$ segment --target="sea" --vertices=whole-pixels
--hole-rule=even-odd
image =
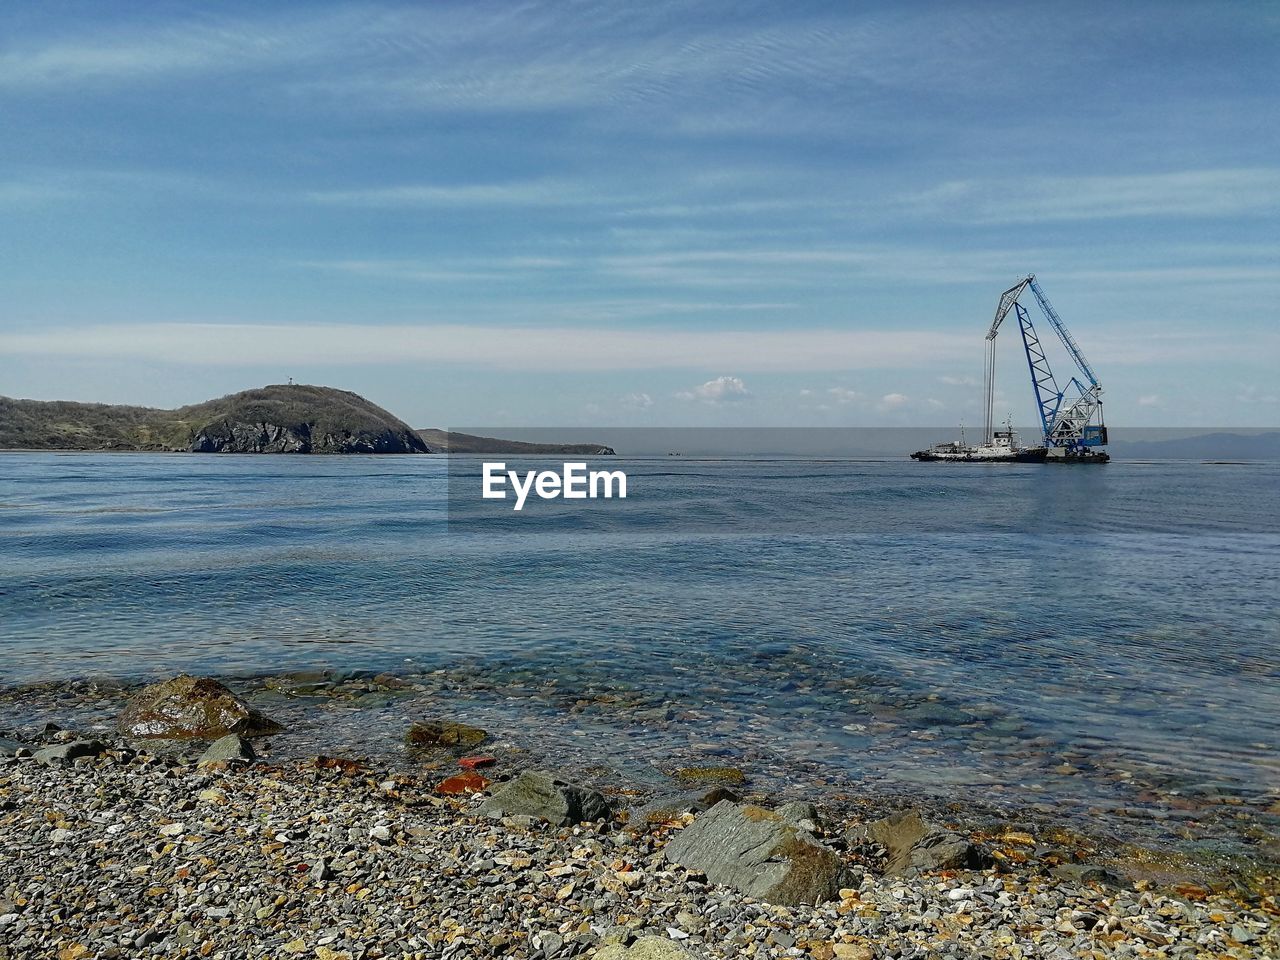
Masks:
[[[600,464],[627,473],[627,499],[529,502],[523,510],[480,497],[480,461],[475,458],[226,456],[17,452],[0,454],[0,690],[0,726],[43,719],[29,691],[88,677],[137,682],[189,671],[244,683],[293,671],[437,678],[430,708],[504,732],[526,747],[655,780],[674,763],[738,766],[759,784],[983,799],[1088,817],[1123,816],[1175,831],[1223,806],[1280,811],[1280,463],[1116,460],[1104,466],[915,463],[906,459],[619,457]],[[368,752],[374,735],[391,739],[422,703],[353,707],[312,730]],[[509,466],[530,470],[542,461],[517,457]]]

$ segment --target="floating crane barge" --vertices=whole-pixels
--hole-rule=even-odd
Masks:
[[[1107,463],[1111,457],[1101,448],[1107,444],[1107,431],[1102,416],[1102,388],[1088,361],[1032,274],[1027,276],[1002,294],[992,323],[986,335],[987,347],[984,384],[986,419],[984,442],[973,447],[960,443],[941,443],[910,455],[919,461],[1093,463]],[[1002,323],[1012,310],[1017,317],[1043,432],[1041,446],[1019,447],[1017,435],[1008,424],[1003,432],[994,428],[993,411],[995,387],[995,341]],[[1052,371],[1029,312],[1018,300],[1028,288],[1079,371],[1061,388]]]

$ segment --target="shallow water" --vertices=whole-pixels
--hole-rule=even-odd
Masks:
[[[661,765],[672,753],[808,771],[810,776],[946,795],[981,788],[990,796],[1084,808],[1167,810],[1171,797],[1237,797],[1265,809],[1280,792],[1279,464],[1115,463],[1100,468],[837,461],[618,460],[631,477],[628,501],[530,505],[527,516],[477,499],[476,464],[427,457],[287,458],[14,453],[0,456],[0,686],[102,674],[134,680],[186,671],[244,677],[319,666],[419,673],[449,667],[456,703],[480,719],[574,736],[578,752]],[[392,730],[398,719],[379,712],[356,718],[368,728]]]

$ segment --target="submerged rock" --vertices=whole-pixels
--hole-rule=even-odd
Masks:
[[[443,721],[422,721],[413,723],[405,736],[405,746],[418,749],[436,747],[471,749],[488,740],[488,733],[482,729],[461,722]]]
[[[745,894],[780,905],[817,904],[837,897],[846,873],[842,861],[834,851],[818,842],[812,835],[774,812],[760,807],[722,800],[667,843],[666,858],[692,871],[704,873],[710,881],[731,886]]]
[[[569,784],[546,772],[526,771],[514,779],[497,787],[479,809],[480,814],[492,817],[527,816],[544,819],[557,826],[566,826],[586,821],[609,819],[613,811],[610,802],[597,791]]]
[[[729,766],[697,766],[677,769],[673,774],[676,779],[688,783],[714,783],[736,785],[740,785],[745,782],[746,776],[740,768]]]
[[[232,693],[227,687],[212,678],[183,675],[173,679],[145,687],[128,702],[117,720],[120,731],[129,737],[182,739],[201,738],[219,738],[233,733],[248,736],[270,735],[282,731],[281,725],[261,714]]]
[[[863,827],[854,827],[847,834],[858,840],[867,837],[881,844],[889,852],[885,872],[890,875],[911,876],[930,871],[948,869],[980,869],[986,866],[985,857],[968,839],[939,825],[923,820],[917,810],[898,813]]]

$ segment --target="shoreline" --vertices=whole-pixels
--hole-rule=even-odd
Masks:
[[[110,739],[74,761],[25,757],[0,760],[0,821],[7,839],[1,856],[10,884],[0,892],[0,959],[39,955],[107,960],[132,956],[379,958],[508,957],[531,960],[613,955],[641,937],[664,958],[811,958],[1112,956],[1264,958],[1280,949],[1275,900],[1200,889],[1163,890],[1148,882],[1114,884],[1105,872],[1043,873],[1031,853],[1044,838],[1010,832],[988,846],[1011,854],[983,870],[941,869],[910,877],[887,876],[884,848],[851,842],[851,824],[823,815],[814,833],[843,860],[842,889],[825,903],[782,905],[747,895],[669,860],[665,848],[707,813],[650,825],[608,820],[552,825],[530,816],[483,814],[480,797],[439,796],[436,773],[310,760],[197,763],[198,743],[153,751]],[[72,733],[44,734],[51,744],[83,743]]]
[[[691,786],[678,770],[712,769],[723,775],[708,778],[765,805],[797,801],[814,803],[833,819],[864,821],[912,808],[976,837],[991,838],[1008,831],[1054,837],[1074,850],[1072,858],[1157,886],[1279,893],[1280,889],[1280,805],[1223,794],[1211,807],[1197,809],[1176,793],[1133,807],[1079,809],[1012,793],[1002,795],[971,786],[931,791],[921,784],[835,776],[815,763],[796,763],[766,750],[729,752],[706,741],[688,747],[678,732],[681,722],[670,707],[633,710],[641,725],[608,730],[617,737],[645,740],[648,753],[627,758],[591,742],[604,732],[584,722],[592,705],[571,691],[551,711],[522,717],[487,709],[465,686],[467,675],[440,670],[399,675],[366,671],[315,670],[226,680],[248,704],[281,720],[285,731],[252,741],[271,763],[308,763],[318,756],[332,756],[433,783],[457,772],[453,752],[422,753],[405,747],[404,734],[416,717],[475,723],[485,730],[484,750],[495,755],[494,782],[531,768],[553,769],[574,782],[637,802]],[[120,741],[114,719],[142,682],[99,679],[0,686],[0,736],[21,742],[48,722],[77,731],[77,737]],[[206,740],[129,742],[132,746],[195,762]],[[509,692],[482,671],[498,699]],[[656,752],[667,758],[662,763],[645,760]]]

